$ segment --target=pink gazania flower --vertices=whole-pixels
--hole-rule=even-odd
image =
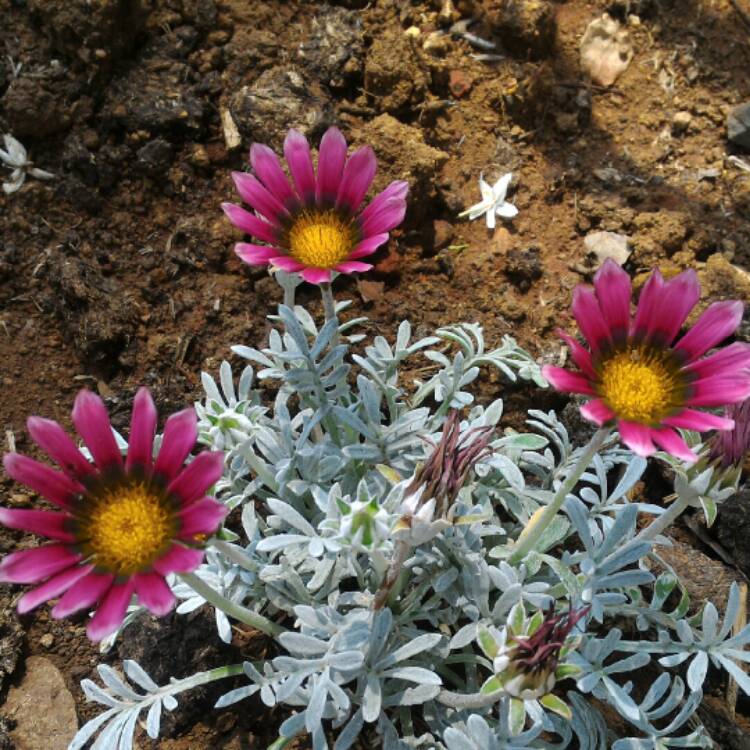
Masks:
[[[331,126],[321,139],[316,176],[309,144],[305,137],[295,129],[289,130],[284,143],[284,152],[293,183],[289,182],[276,154],[267,146],[255,143],[250,148],[250,163],[255,175],[235,171],[232,176],[242,200],[257,212],[251,213],[234,204],[224,203],[222,207],[232,224],[268,245],[238,243],[234,250],[242,260],[252,265],[267,265],[292,273],[299,273],[307,282],[318,283],[331,281],[331,272],[349,273],[369,270],[373,265],[361,261],[389,239],[388,232],[401,223],[405,213],[408,184],[402,181],[394,181],[360,212],[361,205],[376,173],[376,157],[369,145],[358,149],[347,160],[347,144],[342,132]]]
[[[707,356],[702,356],[736,331],[742,319],[743,305],[738,301],[717,302],[709,306],[689,331],[676,341],[679,331],[700,297],[700,286],[694,271],[688,270],[666,281],[656,269],[644,285],[634,317],[630,313],[631,285],[629,277],[613,260],[608,259],[594,277],[594,289],[581,285],[575,288],[572,309],[590,351],[564,332],[558,332],[568,345],[579,373],[548,365],[542,369],[544,376],[560,391],[584,394],[593,398],[581,407],[582,416],[599,425],[616,422],[622,441],[639,456],[649,456],[656,450],[655,445],[681,459],[694,462],[697,458],[675,428],[699,431],[733,429],[733,419],[700,411],[693,407],[719,407],[741,401],[750,395],[750,344],[734,343]]]
[[[140,388],[134,400],[127,457],[123,462],[103,401],[88,390],[78,393],[72,413],[73,424],[93,457],[91,464],[57,422],[37,417],[28,418],[28,429],[36,444],[58,464],[61,471],[17,453],[5,454],[4,464],[8,474],[59,507],[59,511],[28,510],[0,508],[0,521],[8,527],[27,530],[54,540],[51,544],[6,555],[0,562],[0,582],[42,584],[20,597],[18,611],[24,613],[51,599],[61,597],[51,612],[58,619],[99,604],[86,629],[91,640],[100,640],[120,627],[133,593],[153,613],[162,617],[171,610],[176,600],[164,578],[171,573],[190,572],[202,562],[204,537],[214,533],[227,512],[225,506],[204,494],[222,476],[223,454],[205,451],[183,466],[197,439],[197,418],[192,408],[172,415],[166,422],[161,447],[155,462],[152,458],[157,412],[147,388]]]

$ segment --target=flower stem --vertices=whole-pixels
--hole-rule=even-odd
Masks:
[[[509,559],[510,564],[517,564],[522,561],[529,552],[533,550],[535,546],[564,503],[567,496],[574,488],[581,476],[590,464],[594,456],[602,446],[611,432],[612,427],[603,427],[596,432],[584,449],[570,473],[558,489],[549,505],[546,506],[534,523],[527,525],[519,537]]]
[[[214,589],[193,573],[181,573],[180,578],[209,603],[226,614],[268,635],[275,637],[288,630],[267,618],[240,605],[229,600]]]
[[[637,541],[645,541],[652,540],[672,524],[690,505],[690,497],[684,495],[678,494],[677,499],[657,518],[648,526],[639,533],[636,538]]]
[[[325,321],[328,322],[329,320],[337,318],[335,307],[335,302],[332,290],[332,286],[330,282],[323,282],[319,284],[321,293],[325,316]],[[337,330],[331,339],[331,347],[335,347],[338,343],[339,338]]]

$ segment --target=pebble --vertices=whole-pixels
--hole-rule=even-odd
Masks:
[[[727,128],[729,141],[737,145],[750,150],[750,102],[746,102],[735,107],[730,111],[727,117]]]
[[[607,231],[599,231],[588,234],[583,241],[587,251],[595,256],[600,264],[609,258],[615,260],[619,265],[623,265],[627,260],[631,253],[628,236]]]
[[[692,115],[686,111],[679,111],[672,117],[672,132],[677,135],[684,133],[687,131],[692,121]]]
[[[54,637],[52,634],[48,633],[41,636],[40,641],[41,645],[45,648],[51,648],[54,643]]]
[[[452,95],[457,98],[461,98],[468,94],[471,89],[473,84],[473,80],[468,74],[461,70],[451,70],[449,76],[449,88]]]
[[[77,730],[78,724],[74,698],[66,686],[62,674],[50,660],[41,656],[29,656],[25,663],[25,674],[18,687],[10,687],[3,709],[4,714],[16,723],[11,735],[17,750],[66,750]]]

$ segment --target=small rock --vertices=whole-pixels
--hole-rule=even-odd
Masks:
[[[449,89],[452,95],[456,98],[462,98],[470,91],[474,80],[466,73],[462,70],[451,70],[449,74]]]
[[[516,54],[524,55],[530,52],[538,58],[550,54],[554,47],[554,40],[556,28],[554,8],[548,0],[486,0],[483,4],[486,18],[489,25],[500,38],[507,49]]]
[[[51,648],[54,643],[54,637],[51,633],[47,633],[42,635],[40,639],[40,643],[43,647],[48,649]]]
[[[600,266],[606,259],[611,258],[621,266],[625,263],[630,255],[631,251],[629,247],[629,236],[606,231],[600,231],[588,234],[584,239],[584,242],[587,252],[595,255]]]
[[[727,128],[729,141],[750,151],[750,102],[746,102],[733,108],[729,113],[727,117]]]
[[[594,83],[603,86],[611,86],[628,67],[633,57],[633,49],[628,32],[620,26],[619,22],[605,13],[601,17],[597,18],[588,25],[581,42],[580,49],[581,66],[588,74]]]
[[[503,270],[515,286],[522,292],[527,292],[534,281],[541,277],[543,270],[540,255],[540,249],[534,245],[525,250],[508,250]]]
[[[19,686],[10,688],[3,710],[6,716],[16,723],[11,735],[17,750],[65,750],[77,731],[78,723],[74,698],[66,686],[62,674],[49,659],[39,656],[29,656],[25,663],[25,674]]]
[[[426,37],[422,45],[424,51],[436,57],[442,57],[446,55],[450,48],[451,44],[450,37],[440,31],[431,31]]]
[[[437,251],[441,250],[450,245],[454,235],[454,230],[452,224],[444,220],[437,220],[433,222],[434,239],[433,248]]]
[[[673,134],[678,135],[685,133],[688,129],[692,121],[692,116],[690,112],[684,111],[679,111],[672,117],[672,130]]]

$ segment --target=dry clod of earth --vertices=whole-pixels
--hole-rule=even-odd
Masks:
[[[238,89],[229,101],[229,109],[240,133],[248,142],[259,141],[266,143],[278,151],[289,128],[296,128],[313,140],[331,120],[330,100],[317,81],[310,81],[298,69],[285,65],[265,71],[251,84]]]

